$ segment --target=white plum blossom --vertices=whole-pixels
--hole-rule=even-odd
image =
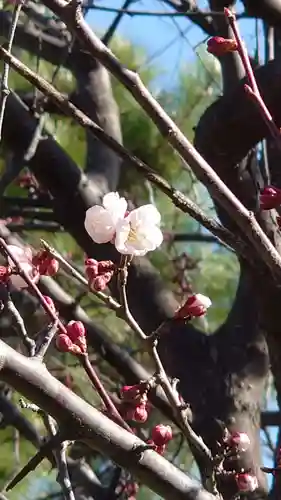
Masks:
[[[152,251],[161,245],[163,239],[163,235],[159,227],[161,216],[159,212],[155,206],[151,204],[147,204],[132,211],[123,220],[119,222],[116,228],[115,245],[117,250],[122,254],[141,256],[145,255],[148,251]]]
[[[39,273],[37,272],[32,264],[32,250],[28,247],[22,248],[15,245],[8,245],[7,247],[8,249],[19,263],[21,267],[29,276],[34,282],[38,281],[39,277]],[[15,288],[21,289],[29,286],[24,279],[18,274],[12,274],[10,278],[11,282]],[[8,256],[8,264],[12,270],[16,270],[16,267],[12,259]]]
[[[96,205],[87,210],[85,220],[85,229],[93,240],[97,243],[104,243],[111,242],[115,244],[117,250],[122,254],[126,255],[143,256],[149,251],[155,250],[163,242],[163,235],[159,227],[161,219],[161,215],[155,206],[150,204],[135,209],[128,213],[126,200],[120,197],[118,193],[111,192],[104,196],[102,206]]]
[[[117,223],[124,218],[127,208],[127,201],[116,192],[110,192],[103,197],[103,206],[95,205],[88,209],[86,213],[84,225],[86,230],[95,243],[106,243],[112,241],[115,236]]]

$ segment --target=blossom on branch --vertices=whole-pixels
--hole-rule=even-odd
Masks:
[[[160,246],[163,240],[163,235],[159,227],[161,219],[161,215],[155,206],[151,204],[145,205],[127,213],[127,203],[124,198],[120,198],[119,194],[111,192],[104,196],[103,201],[103,206],[95,205],[87,210],[85,220],[85,228],[88,233],[95,243],[106,243],[110,242],[114,243],[119,253],[126,255],[142,256]]]
[[[153,251],[160,246],[163,240],[163,235],[159,227],[161,219],[161,215],[155,206],[151,204],[148,204],[131,211],[123,220],[119,222],[116,228],[115,245],[118,251],[122,254],[128,255],[143,256],[149,251]]]
[[[127,201],[117,193],[112,192],[104,195],[102,206],[98,205],[94,205],[86,211],[85,222],[84,221],[85,228],[89,235],[93,240],[96,243],[100,244],[109,242],[113,240],[115,236],[117,223],[124,218],[127,208]]]

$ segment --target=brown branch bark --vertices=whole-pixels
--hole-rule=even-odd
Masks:
[[[159,494],[163,496],[168,500],[172,500],[176,498],[180,500],[214,500],[213,496],[205,491],[191,479],[155,452],[143,448],[144,443],[134,435],[126,431],[88,404],[55,379],[40,362],[28,359],[15,351],[0,340],[0,355],[1,359],[0,372],[0,378],[36,404],[53,417],[66,432],[70,439],[78,439],[86,441],[89,446],[99,451],[130,471],[142,482]]]

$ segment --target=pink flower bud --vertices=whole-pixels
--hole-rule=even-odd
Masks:
[[[59,334],[56,338],[56,345],[57,349],[63,352],[75,354],[81,354],[81,351],[79,347],[73,343],[69,337],[65,334]]]
[[[94,264],[86,266],[85,271],[86,276],[89,282],[96,278],[99,274],[98,268],[98,264],[96,261],[96,264]]]
[[[261,210],[270,210],[276,208],[281,205],[281,190],[273,186],[267,186],[261,190],[259,198]]]
[[[152,439],[156,445],[157,446],[162,446],[167,444],[173,437],[171,426],[162,424],[157,424],[152,430]]]
[[[39,252],[32,258],[32,264],[37,268],[38,272],[42,275],[54,276],[58,271],[59,267],[59,262],[53,257],[49,254],[47,250],[43,250]]]
[[[246,433],[240,432],[235,432],[229,436],[228,442],[229,446],[233,446],[237,448],[238,451],[243,452],[247,451],[249,449],[251,442],[250,444],[250,439]]]
[[[142,423],[146,422],[146,421],[148,417],[148,413],[146,408],[146,404],[142,404],[144,403],[141,404],[135,408],[135,410],[133,420],[137,422],[142,422]]]
[[[189,297],[188,298],[185,303],[175,314],[175,319],[184,319],[194,317],[198,317],[206,314],[207,310],[211,305],[211,300],[207,297],[201,294],[196,294]]]
[[[84,325],[81,321],[70,321],[66,326],[66,328],[67,334],[71,341],[80,348],[81,352],[85,353],[87,352],[86,335],[86,331]]]
[[[252,475],[248,473],[240,473],[235,476],[238,489],[242,492],[252,492],[258,488],[258,482],[256,476]]]
[[[43,296],[45,301],[51,309],[55,312],[56,312],[55,304],[54,303],[52,299],[48,296]]]
[[[70,321],[66,326],[67,334],[72,341],[75,342],[76,342],[76,340],[82,337],[85,337],[86,331],[84,324],[80,321]]]
[[[225,55],[227,53],[236,51],[238,49],[238,45],[236,41],[233,39],[226,39],[222,37],[218,36],[213,36],[215,37],[210,38],[207,43],[207,51],[212,54],[218,57]]]
[[[137,385],[129,386],[123,386],[121,389],[121,397],[126,401],[131,401],[136,399],[140,394],[140,387],[137,383]]]
[[[89,280],[89,285],[90,289],[97,291],[102,291],[106,289],[107,285],[111,279],[113,275],[113,272],[107,272],[103,274],[98,276],[91,280]]]
[[[108,260],[109,261],[102,261],[98,262],[98,272],[99,274],[103,274],[112,271],[114,271],[116,267],[115,265],[112,261]]]

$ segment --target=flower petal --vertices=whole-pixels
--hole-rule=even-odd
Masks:
[[[114,220],[118,221],[119,219],[124,217],[127,209],[127,201],[122,196],[120,199],[119,193],[115,192],[110,192],[103,197],[103,207],[111,213]]]
[[[93,240],[95,242],[100,244],[110,242],[114,236],[115,232],[115,224],[109,211],[99,205],[95,205],[87,210],[84,223],[85,228],[89,235]]]
[[[122,254],[130,254],[127,247],[127,240],[129,235],[130,229],[130,224],[127,218],[120,221],[119,222],[116,227],[115,244],[116,249]]]
[[[142,206],[132,211],[128,216],[129,219],[133,226],[133,227],[141,222],[143,224],[155,225],[159,225],[161,221],[161,216],[158,210],[155,206],[151,204],[147,204],[147,205]]]

